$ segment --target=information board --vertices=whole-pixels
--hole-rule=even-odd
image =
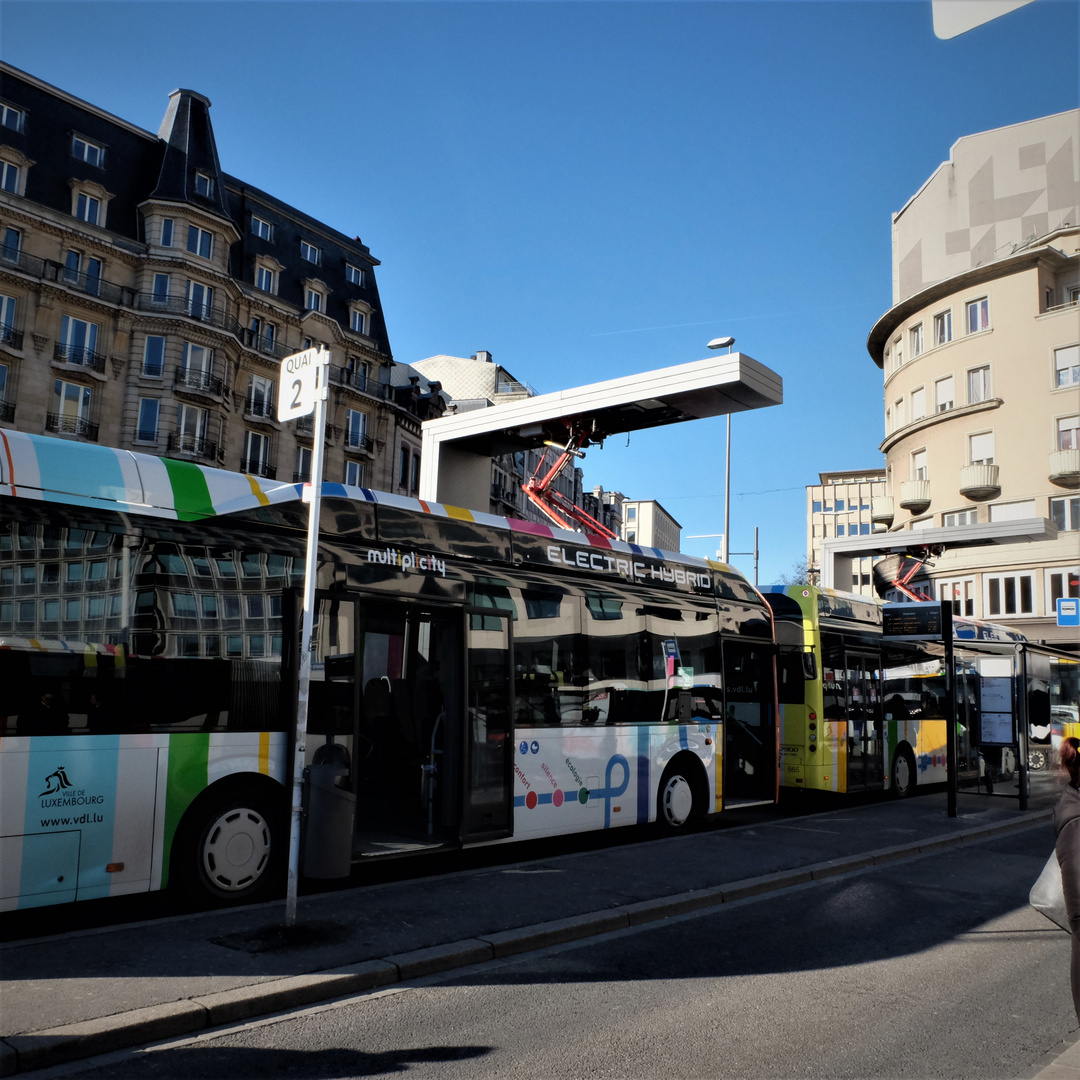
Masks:
[[[944,602],[896,602],[883,604],[882,627],[883,637],[901,640],[943,640],[943,634],[951,631],[951,609]],[[948,618],[945,612],[948,607]]]

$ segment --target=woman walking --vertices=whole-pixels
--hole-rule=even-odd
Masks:
[[[1060,760],[1069,775],[1069,781],[1056,806],[1053,818],[1057,838],[1055,849],[1061,871],[1064,897],[1072,935],[1071,968],[1071,986],[1074,1008],[1080,1021],[1080,739],[1071,736],[1061,741]]]

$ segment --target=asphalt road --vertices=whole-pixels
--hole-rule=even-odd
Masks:
[[[132,1080],[137,1077],[332,1078],[409,1075],[443,1078],[662,1077],[1017,1077],[1076,1026],[1068,986],[1069,938],[1026,905],[1027,892],[1053,845],[1049,829],[1009,835],[673,920],[401,987],[62,1070],[64,1075]]]

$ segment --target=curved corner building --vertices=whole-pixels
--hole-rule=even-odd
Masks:
[[[1033,640],[1080,649],[1080,627],[1060,623],[1058,598],[1080,597],[1080,109],[960,138],[949,156],[893,219],[893,305],[873,326],[866,347],[884,375],[886,495],[872,506],[878,541],[907,539],[890,534],[912,532],[911,545],[945,548],[910,586],[937,599],[952,600],[955,613],[1010,624]]]

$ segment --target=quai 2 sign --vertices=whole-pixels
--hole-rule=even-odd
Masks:
[[[277,412],[279,421],[291,420],[310,414],[314,409],[320,385],[323,381],[318,373],[329,364],[329,351],[320,346],[292,354],[281,361]]]

